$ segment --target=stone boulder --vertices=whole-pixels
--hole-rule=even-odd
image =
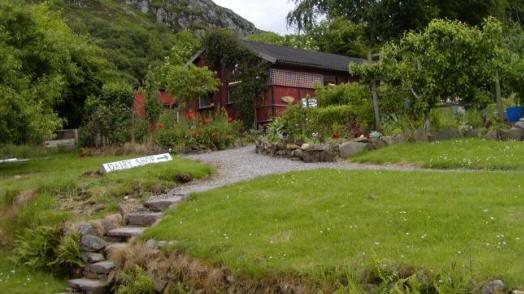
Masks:
[[[500,137],[501,140],[506,141],[521,141],[523,137],[524,133],[524,129],[518,128],[511,128],[513,129],[505,130],[501,130],[499,131]]]
[[[429,142],[429,136],[425,129],[423,128],[419,128],[414,132],[412,137],[415,141],[416,142]]]
[[[481,294],[490,294],[505,293],[505,286],[502,280],[495,280],[494,281],[490,281],[488,284],[484,285],[481,289]]]
[[[102,230],[96,226],[92,223],[83,223],[85,224],[81,224],[78,230],[78,234],[82,235],[80,236],[91,235],[100,237],[104,235],[103,234]]]
[[[365,150],[368,144],[359,142],[355,142],[351,141],[347,142],[340,145],[339,146],[340,157],[344,158],[344,159],[349,157],[350,156],[361,152]]]
[[[489,130],[485,136],[485,139],[488,140],[499,140],[499,135],[497,130],[491,129],[493,130]]]
[[[106,242],[102,239],[96,236],[90,235],[86,235],[82,237],[81,242],[81,249],[82,251],[93,252],[97,252],[105,248],[106,244]]]
[[[450,140],[462,137],[462,136],[461,132],[457,129],[452,129],[448,130],[445,130],[436,132],[430,135],[431,142],[432,141],[439,141]]]
[[[486,132],[485,130],[479,129],[473,129],[466,131],[464,135],[465,137],[476,138],[481,138],[485,136]]]
[[[521,118],[515,125],[515,127],[519,128],[524,129],[524,118]]]
[[[123,223],[123,219],[122,215],[118,214],[110,214],[112,215],[107,215],[101,222],[101,223],[104,228],[105,232],[108,232],[118,227]]]

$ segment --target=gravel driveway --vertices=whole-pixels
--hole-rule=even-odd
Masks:
[[[321,169],[371,170],[385,170],[408,171],[420,170],[421,171],[436,171],[434,170],[420,169],[407,167],[389,166],[378,166],[358,164],[354,164],[345,162],[327,163],[303,163],[305,162],[281,158],[277,158],[255,153],[255,146],[248,146],[248,147],[208,153],[191,155],[184,155],[183,157],[195,160],[215,166],[218,170],[216,174],[211,177],[190,184],[177,187],[165,196],[171,196],[177,194],[190,194],[194,192],[200,192],[243,181],[249,180],[258,177],[273,174],[280,174],[295,171]]]

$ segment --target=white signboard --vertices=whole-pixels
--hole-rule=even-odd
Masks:
[[[162,154],[144,157],[126,160],[116,162],[108,163],[103,164],[103,167],[106,173],[109,173],[114,171],[121,170],[129,169],[141,166],[152,164],[165,162],[172,161],[172,156],[168,153],[164,153],[166,154]]]

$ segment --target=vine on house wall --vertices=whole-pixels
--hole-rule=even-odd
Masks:
[[[269,64],[256,56],[252,51],[242,44],[232,32],[226,29],[221,29],[209,33],[204,39],[203,46],[206,52],[206,59],[210,68],[222,74],[226,74],[226,80],[239,82],[231,93],[230,99],[235,103],[235,108],[241,115],[245,129],[256,127],[256,102],[265,92],[269,75]]]

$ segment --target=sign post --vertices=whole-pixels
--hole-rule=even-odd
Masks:
[[[162,154],[144,157],[126,160],[108,163],[103,164],[103,167],[106,173],[108,173],[120,170],[131,169],[137,167],[153,164],[171,161],[173,160],[169,153],[164,153],[166,154]]]

